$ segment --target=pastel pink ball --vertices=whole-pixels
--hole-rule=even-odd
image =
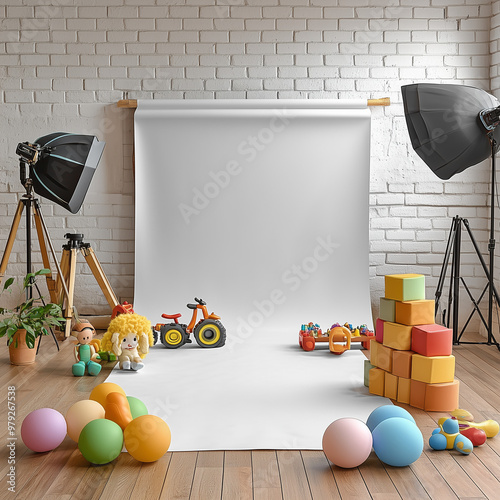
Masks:
[[[372,449],[372,435],[369,429],[364,422],[355,418],[341,418],[331,423],[324,432],[322,443],[323,450],[328,459],[334,464],[343,468],[353,468],[363,464],[370,454]]]
[[[51,451],[61,444],[65,437],[67,432],[67,426],[64,416],[56,410],[49,408],[43,408],[34,411],[28,414],[23,421],[21,428],[21,436],[24,443],[30,450],[37,452],[42,452]]]

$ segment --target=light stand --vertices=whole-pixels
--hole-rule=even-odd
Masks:
[[[61,272],[56,284],[56,291],[58,298],[58,303],[65,305],[64,310],[64,315],[67,320],[66,325],[65,337],[69,336],[71,332],[71,319],[73,315],[73,306],[74,290],[76,278],[76,269],[78,250],[82,253],[94,277],[105,297],[112,311],[120,304],[90,244],[83,242],[83,234],[68,234],[64,235],[68,240],[67,244],[63,245],[63,251],[61,259]],[[63,288],[67,285],[67,289]]]
[[[36,230],[44,267],[50,270],[50,263],[47,248],[48,243],[58,275],[62,276],[51,239],[41,211],[38,199],[33,196],[33,189],[31,179],[26,178],[26,165],[22,159],[20,162],[20,170],[21,182],[27,192],[20,198],[11,227],[3,256],[0,265],[0,279],[3,279],[14,243],[19,225],[24,211],[26,218],[26,274],[32,273],[32,243],[31,220],[32,214],[34,219]],[[57,303],[56,294],[56,283],[50,272],[46,276],[47,286],[52,302]],[[29,286],[26,290],[26,300],[32,298],[32,290]],[[52,329],[50,331],[59,351],[57,339]],[[40,290],[36,287],[40,299],[43,301]],[[65,282],[63,287],[66,294],[68,291]]]
[[[500,103],[496,98],[483,90],[468,86],[443,84],[423,84],[403,85],[402,90],[405,116],[412,145],[419,156],[438,177],[445,180],[491,157],[491,177],[490,232],[488,245],[489,259],[489,268],[484,260],[469,226],[468,221],[457,216],[453,219],[443,264],[436,292],[436,306],[435,310],[437,315],[443,286],[450,257],[453,252],[453,265],[451,273],[448,306],[443,315],[443,321],[449,328],[451,308],[453,310],[453,344],[460,344],[462,336],[473,315],[477,312],[488,332],[487,342],[463,342],[461,343],[496,345],[500,351],[500,346],[493,334],[493,315],[494,299],[500,308],[500,298],[494,284],[495,248],[495,232],[496,154],[499,148],[500,134]],[[465,281],[460,275],[460,258],[462,225],[466,229],[482,266],[488,282],[477,301],[473,297]],[[460,284],[463,284],[474,306],[474,308],[460,334],[458,325]],[[488,290],[488,312],[486,320],[478,307],[485,294]]]
[[[51,302],[64,306],[63,315],[66,320],[65,337],[70,336],[74,305],[73,300],[77,250],[81,250],[112,310],[118,305],[118,301],[90,245],[82,242],[83,234],[66,234],[69,239],[68,245],[63,245],[63,254],[59,265],[37,198],[32,195],[35,192],[75,214],[79,211],[95,171],[101,158],[105,142],[99,142],[95,136],[56,132],[40,138],[33,143],[26,142],[18,144],[16,152],[20,157],[20,178],[26,192],[19,201],[0,266],[0,282],[4,277],[23,211],[26,210],[26,258],[27,274],[32,273],[31,215],[34,219],[44,268],[51,269],[47,247],[47,243],[57,270],[57,280],[53,279],[50,271],[46,276]],[[27,299],[32,297],[31,286],[27,291]],[[43,303],[41,295],[35,283],[36,288]],[[57,340],[52,332],[58,348]]]

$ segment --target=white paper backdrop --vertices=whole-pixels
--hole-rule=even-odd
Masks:
[[[182,312],[185,319],[190,313],[185,307],[196,295],[206,300],[210,311],[220,315],[228,333],[228,341],[279,330],[288,331],[293,342],[301,323],[315,321],[325,328],[336,322],[371,323],[368,276],[368,225],[370,114],[365,102],[320,100],[316,101],[163,101],[140,101],[135,115],[136,211],[135,310],[155,323],[161,320],[161,313]]]
[[[369,395],[363,384],[363,354],[355,349],[336,357],[324,343],[313,352],[302,351],[298,345],[298,332],[302,323],[317,322],[326,330],[334,322],[371,325],[368,273],[368,224],[370,113],[365,103],[329,101],[154,101],[140,101],[135,116],[136,196],[136,266],[134,310],[155,322],[162,322],[161,313],[181,312],[186,323],[191,315],[185,305],[197,296],[207,300],[209,310],[220,315],[228,333],[225,347],[218,349],[202,349],[195,342],[174,350],[154,345],[141,372],[131,373],[114,369],[108,380],[121,385],[127,394],[144,400],[150,412],[164,418],[172,430],[171,451],[231,449],[321,449],[322,434],[331,421],[348,416],[365,420],[373,409],[391,401]]]

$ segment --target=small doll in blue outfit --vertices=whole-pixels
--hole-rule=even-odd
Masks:
[[[95,376],[99,374],[102,366],[95,361],[99,359],[94,343],[99,341],[94,341],[95,331],[94,327],[87,321],[83,320],[76,323],[72,329],[71,334],[72,336],[76,337],[77,341],[74,351],[76,362],[72,367],[72,372],[74,376],[84,376],[86,371],[91,376]]]

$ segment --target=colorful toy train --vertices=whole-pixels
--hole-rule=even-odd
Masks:
[[[311,322],[307,324],[303,324],[299,333],[299,344],[302,349],[306,351],[310,351],[314,350],[317,342],[328,342],[330,351],[334,354],[339,355],[350,349],[352,342],[361,342],[365,349],[369,349],[370,339],[374,337],[374,332],[368,329],[367,325],[362,325],[354,329],[350,323],[345,323],[343,326],[336,322],[324,335],[319,325]]]

